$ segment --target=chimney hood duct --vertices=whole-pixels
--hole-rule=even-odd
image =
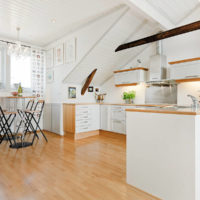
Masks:
[[[167,59],[167,58],[163,53],[162,41],[161,40],[157,42],[156,43],[156,55],[154,55],[150,57],[149,68],[149,81],[152,82],[158,81],[162,81],[166,79]]]

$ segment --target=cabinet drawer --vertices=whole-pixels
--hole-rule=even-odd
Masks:
[[[200,77],[200,65],[199,60],[198,62],[194,62],[185,64],[186,63],[182,64],[178,64],[174,65],[170,68],[170,79],[182,79],[193,78]]]
[[[90,131],[90,130],[88,126],[85,126],[81,127],[77,127],[76,129],[76,133],[86,132]]]
[[[91,124],[91,120],[79,120],[81,121],[76,121],[76,127],[84,125],[88,125]]]
[[[125,110],[124,106],[111,106],[111,110],[121,111]]]
[[[112,119],[119,120],[125,120],[125,111],[112,111]]]
[[[112,130],[113,132],[122,133],[124,134],[125,132],[126,127],[125,126],[125,121],[116,120],[112,120]]]
[[[76,105],[76,110],[82,110],[84,109],[88,110],[89,109],[89,105]]]
[[[78,115],[80,116],[76,116],[76,121],[88,120],[92,118],[91,115]]]

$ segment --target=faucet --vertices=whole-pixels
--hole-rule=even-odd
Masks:
[[[188,95],[186,96],[191,98],[193,103],[192,106],[194,108],[198,108],[199,106],[199,102],[196,97],[192,96],[193,95]]]

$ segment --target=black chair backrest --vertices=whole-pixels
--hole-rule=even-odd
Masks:
[[[26,106],[27,111],[28,110],[32,110],[34,105],[34,100],[32,99],[30,100],[29,100]]]
[[[38,116],[40,117],[42,114],[45,102],[44,100],[38,100],[34,108],[34,111],[38,111]]]

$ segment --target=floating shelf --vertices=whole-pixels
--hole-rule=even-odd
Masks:
[[[198,78],[185,79],[181,79],[175,80],[177,83],[190,82],[195,82],[200,81],[200,77]]]
[[[178,64],[182,63],[195,61],[200,60],[200,57],[196,57],[198,58],[193,58],[181,60],[169,62],[170,65]]]
[[[135,86],[139,84],[137,83],[131,83],[129,84],[119,84],[114,86],[119,87],[131,86]]]
[[[119,73],[124,72],[137,70],[141,70],[148,71],[148,68],[138,67],[137,68],[127,69],[114,71],[114,73]]]

